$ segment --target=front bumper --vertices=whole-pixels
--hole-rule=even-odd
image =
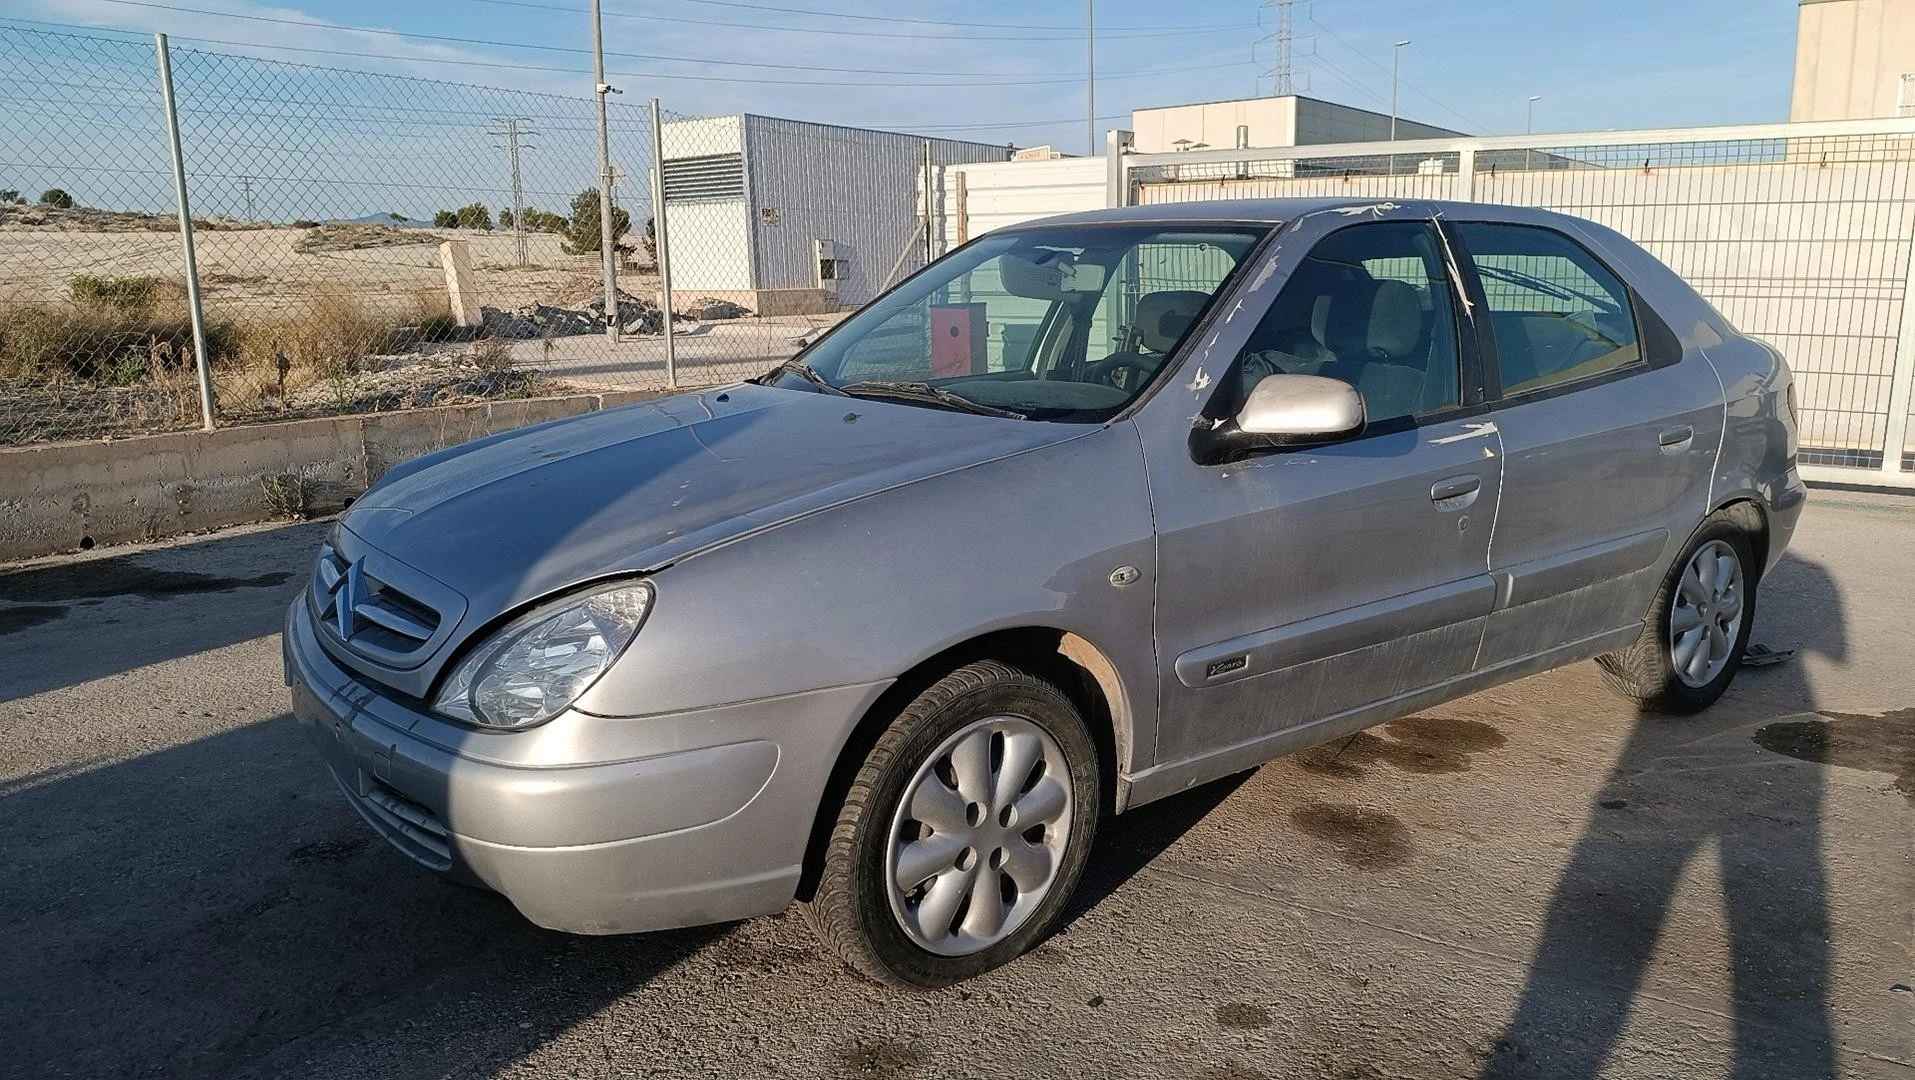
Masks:
[[[375,831],[420,865],[498,891],[541,927],[578,933],[621,933],[718,922],[777,912],[795,895],[814,816],[839,749],[885,684],[843,687],[671,715],[611,720],[568,713],[530,732],[492,733],[463,728],[356,680],[323,650],[302,596],[289,611],[284,658],[296,717],[320,752],[341,792]],[[551,745],[592,746],[592,760],[525,763],[529,746],[549,760]]]

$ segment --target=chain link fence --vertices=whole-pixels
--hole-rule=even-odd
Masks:
[[[596,100],[175,47],[167,50],[217,425],[520,397],[711,384],[761,373],[934,255],[935,171],[950,163],[1005,159],[1005,148],[761,118],[662,116],[632,93],[607,101],[617,295],[606,312]],[[204,421],[159,49],[156,41],[0,26],[0,91],[11,117],[0,129],[0,205],[0,446],[200,427]],[[654,212],[662,191],[669,221]]]

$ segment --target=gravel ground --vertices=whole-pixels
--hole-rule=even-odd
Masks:
[[[1602,691],[1592,665],[1580,665],[1466,699],[1112,821],[1067,929],[1013,966],[962,987],[915,995],[865,985],[824,956],[795,912],[744,924],[606,940],[537,931],[498,898],[434,879],[376,841],[332,789],[287,714],[276,631],[324,526],[274,527],[36,563],[0,579],[0,1076],[642,1076],[1685,1077],[1915,1077],[1915,687],[1905,614],[1915,606],[1915,500],[1818,492],[1789,560],[1764,587],[1756,641],[1803,651],[1793,664],[1745,672],[1723,703],[1699,719],[1640,719]]]

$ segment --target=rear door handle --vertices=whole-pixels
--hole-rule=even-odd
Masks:
[[[1680,425],[1665,429],[1659,433],[1658,442],[1663,452],[1672,454],[1684,451],[1692,444],[1694,432],[1690,425]]]
[[[1430,498],[1439,510],[1456,511],[1469,507],[1475,502],[1480,492],[1481,477],[1471,474],[1452,477],[1437,482],[1430,488]]]

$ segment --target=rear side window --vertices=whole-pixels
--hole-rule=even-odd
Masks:
[[[1628,290],[1614,274],[1581,245],[1554,231],[1539,227],[1466,223],[1456,226],[1481,277],[1495,339],[1503,395],[1507,397],[1536,391],[1604,374],[1639,362],[1643,355]]]

